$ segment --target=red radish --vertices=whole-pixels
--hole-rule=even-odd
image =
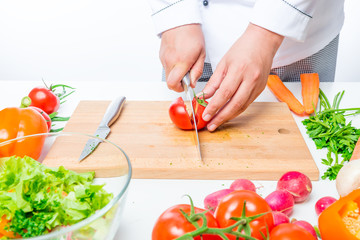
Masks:
[[[292,195],[287,191],[283,190],[276,190],[268,195],[265,199],[273,211],[279,211],[289,216],[292,213],[294,205],[294,199]]]
[[[289,192],[293,195],[295,203],[297,203],[302,202],[306,200],[310,194],[312,190],[312,185],[311,181],[305,174],[295,171],[292,171],[285,173],[280,179],[277,184],[277,190],[285,190]]]
[[[207,209],[212,213],[214,213],[218,205],[222,198],[229,194],[230,193],[234,191],[230,189],[223,189],[212,193],[205,197],[204,202],[205,209]]]
[[[292,223],[304,228],[305,229],[313,235],[315,239],[318,239],[316,232],[314,228],[311,224],[307,222],[302,220],[300,221],[294,220],[296,221],[292,221]]]
[[[331,205],[333,203],[338,200],[334,198],[329,196],[327,196],[322,198],[321,198],[316,202],[315,207],[316,214],[319,216],[321,212]]]
[[[256,188],[254,184],[254,183],[247,179],[237,179],[231,184],[230,189],[233,190],[249,190],[255,192],[256,192]]]
[[[281,212],[275,211],[273,213],[272,211],[274,223],[274,226],[276,226],[283,223],[288,223],[290,222],[289,217],[285,214]]]

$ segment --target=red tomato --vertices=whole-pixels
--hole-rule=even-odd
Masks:
[[[315,240],[314,236],[304,228],[301,227],[295,224],[289,223],[284,223],[275,227],[270,233],[270,240]]]
[[[195,226],[186,219],[181,212],[180,209],[184,211],[185,213],[190,214],[191,209],[190,205],[186,204],[179,204],[181,205],[176,205],[168,209],[160,215],[156,222],[152,232],[152,240],[172,240],[177,238],[187,233],[196,230]],[[218,228],[218,224],[214,216],[208,212],[205,214],[208,222],[208,227],[214,228]],[[222,240],[221,236],[211,235],[203,235],[202,237],[198,236],[193,239],[197,240]],[[204,212],[205,210],[195,207],[195,213]],[[202,221],[201,219],[196,223],[200,226],[202,226]]]
[[[31,100],[31,105],[29,106],[34,106],[39,108],[43,110],[48,114],[55,112],[59,109],[60,104],[60,100],[50,89],[42,87],[35,87],[37,88],[32,89],[28,95],[29,96]]]
[[[246,190],[237,190],[225,196],[220,202],[215,212],[215,216],[221,228],[227,227],[233,225],[236,221],[229,218],[236,217],[241,217],[242,215],[244,203],[246,200],[246,216],[249,217],[259,214],[264,213],[268,213],[254,220],[249,223],[251,230],[251,236],[258,239],[263,239],[261,232],[265,237],[267,234],[267,228],[269,232],[270,232],[274,226],[273,218],[270,207],[264,199],[256,193],[252,191]],[[229,239],[236,239],[236,237],[232,235],[228,235]]]
[[[180,97],[179,97],[170,105],[169,112],[170,117],[172,121],[175,125],[181,129],[187,130],[194,129],[195,127],[192,118],[192,112],[190,116],[187,110],[186,106],[182,98]],[[194,109],[195,116],[195,120],[197,125],[197,129],[199,130],[203,128],[207,125],[208,122],[207,122],[202,119],[202,115],[205,108],[206,107],[202,105],[198,102],[200,101],[204,101],[207,105],[207,101],[201,100],[196,97],[192,99],[192,105]]]
[[[35,107],[28,107],[31,108],[37,111],[42,115],[46,122],[47,123],[48,131],[49,132],[51,128],[51,120],[49,116],[46,112],[39,108]]]

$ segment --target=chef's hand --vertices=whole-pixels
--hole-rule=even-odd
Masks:
[[[181,82],[182,79],[190,69],[191,86],[195,87],[196,82],[202,75],[205,58],[205,44],[203,35],[200,24],[190,24],[171,29],[162,33],[162,36],[160,50],[160,59],[165,71],[168,88],[178,92],[184,91]]]
[[[264,89],[266,85],[268,75],[271,69],[272,61],[278,49],[282,42],[284,37],[253,24],[249,24],[245,32],[234,44],[221,60],[203,91],[206,99],[214,96],[204,111],[203,117],[206,121],[210,120],[207,126],[209,131],[214,131],[218,126],[242,113],[257,97]]]

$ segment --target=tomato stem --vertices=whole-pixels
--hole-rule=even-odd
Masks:
[[[49,131],[53,133],[54,132],[59,132],[63,130],[65,128],[59,128],[57,129],[52,129]]]
[[[30,106],[32,101],[31,102],[31,98],[27,96],[26,96],[22,98],[20,108],[26,108]]]
[[[51,88],[49,88],[43,78],[42,77],[42,82],[43,82],[46,88],[51,90]]]
[[[70,86],[62,84],[57,84],[55,85],[51,85],[50,91],[51,90],[52,90],[58,87],[68,88],[73,89],[77,89]]]
[[[232,217],[231,219],[237,221],[233,225],[223,228],[209,228],[207,225],[207,219],[205,215],[208,211],[204,211],[200,213],[195,213],[193,201],[189,195],[185,195],[190,198],[190,203],[191,209],[190,214],[186,214],[181,208],[180,210],[184,217],[192,224],[196,227],[196,230],[187,233],[174,240],[190,240],[197,236],[201,236],[205,234],[210,235],[215,235],[219,236],[224,240],[228,240],[230,239],[225,235],[228,234],[236,236],[236,239],[242,238],[248,240],[258,240],[251,236],[250,222],[268,213],[269,212],[258,214],[253,216],[247,217],[246,214],[246,201],[244,201],[242,216],[240,217]],[[202,226],[200,227],[197,222],[202,218]],[[238,230],[234,231],[235,227]],[[244,230],[244,233],[241,232]]]

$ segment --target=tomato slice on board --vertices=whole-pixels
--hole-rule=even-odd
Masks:
[[[189,116],[189,114],[184,101],[180,96],[179,98],[175,99],[170,106],[169,110],[169,114],[172,121],[177,127],[184,130],[188,130],[195,129],[194,122],[193,123],[192,112]],[[194,109],[195,116],[195,120],[197,124],[197,129],[199,130],[203,128],[207,125],[208,122],[202,119],[202,115],[205,109],[207,102],[197,97],[194,97],[192,101],[192,105]]]

